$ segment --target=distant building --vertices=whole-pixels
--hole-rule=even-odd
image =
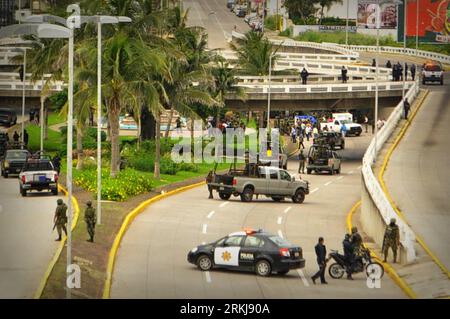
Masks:
[[[15,0],[0,0],[0,27],[3,26],[9,25],[15,23],[15,19],[14,17],[15,11]]]

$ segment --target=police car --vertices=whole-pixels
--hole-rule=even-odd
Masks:
[[[264,276],[269,276],[274,272],[281,274],[286,274],[292,269],[304,268],[305,264],[301,247],[292,244],[280,237],[266,232],[262,230],[247,230],[233,233],[212,243],[201,245],[192,249],[188,254],[187,258],[188,262],[196,265],[201,271],[208,271],[214,267],[243,270],[255,271],[257,275]]]

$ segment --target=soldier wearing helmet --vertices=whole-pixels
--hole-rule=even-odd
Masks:
[[[84,219],[86,223],[87,229],[87,231],[90,237],[90,238],[86,240],[89,242],[94,242],[95,228],[95,227],[97,220],[96,210],[92,207],[92,202],[87,200],[86,204],[87,206],[85,210]]]
[[[63,229],[67,237],[67,231],[66,227],[67,221],[67,216],[66,214],[67,210],[67,206],[63,201],[62,199],[58,199],[57,202],[57,206],[54,217],[54,225],[56,226],[58,234],[58,239],[57,237],[56,241],[61,241],[62,235],[62,231]]]
[[[353,226],[355,227],[352,227],[351,232],[352,233],[350,239],[351,242],[353,247],[353,251],[355,255],[356,256],[360,256],[362,251],[363,246],[362,248],[363,243],[362,242],[362,238],[358,231],[357,227]]]
[[[394,257],[393,258],[393,262],[396,263],[397,257],[397,249],[400,243],[399,238],[399,228],[397,224],[396,225],[396,220],[395,218],[391,218],[389,225],[387,225],[384,236],[383,243],[384,262],[388,261],[387,260],[388,252],[389,248],[391,248],[393,252]]]

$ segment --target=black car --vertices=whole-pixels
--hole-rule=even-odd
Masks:
[[[338,146],[341,150],[345,148],[345,140],[341,133],[332,131],[324,131],[319,134],[319,135],[314,141],[315,144],[322,144],[329,145],[331,149],[335,150]]]
[[[8,145],[8,140],[7,133],[1,132],[0,133],[0,158],[3,158],[4,154],[5,155]]]
[[[7,108],[0,108],[0,124],[5,125],[8,127],[13,125],[17,124],[17,116],[15,111],[11,109]]]
[[[213,243],[202,245],[192,249],[188,254],[187,258],[188,262],[197,265],[200,270],[207,271],[215,267],[252,271],[261,276],[269,276],[274,272],[281,274],[286,274],[292,269],[305,268],[305,262],[301,247],[293,245],[281,237],[266,232],[262,230],[247,230],[230,234]]]
[[[4,158],[1,164],[1,173],[3,177],[7,178],[9,174],[19,174],[26,162],[30,154],[27,150],[7,150]]]

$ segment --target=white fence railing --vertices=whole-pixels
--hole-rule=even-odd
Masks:
[[[378,133],[376,139],[373,138],[363,157],[362,173],[365,185],[372,200],[386,225],[389,224],[391,218],[397,218],[397,223],[400,229],[400,241],[406,252],[406,262],[410,263],[414,261],[416,257],[414,246],[415,240],[415,235],[413,231],[404,221],[399,218],[390,203],[373,172],[372,165],[379,151],[395,129],[403,114],[403,100],[395,108],[389,117],[386,123]],[[410,85],[405,97],[409,100],[410,104],[415,99],[419,91],[419,83],[415,82]]]
[[[380,53],[398,54],[411,56],[415,56],[427,59],[435,60],[443,63],[450,64],[450,56],[448,55],[428,51],[418,50],[408,48],[404,49],[400,47],[380,46]],[[339,45],[337,46],[341,47],[346,48],[353,51],[362,52],[377,52],[377,46],[348,45]]]
[[[356,62],[357,60],[356,56],[337,54],[326,54],[304,53],[297,53],[277,52],[276,56],[280,60],[296,60],[319,61],[326,61],[331,62],[333,61],[345,63],[346,62]],[[218,51],[221,56],[228,60],[238,60],[238,54],[234,51],[228,50]]]
[[[356,92],[374,92],[376,89],[376,84],[372,82],[373,83],[356,83],[334,84],[307,85],[295,84],[288,85],[284,84],[276,84],[270,86],[270,91],[273,94],[283,94],[316,93],[333,93]],[[248,93],[268,93],[269,87],[267,84],[237,84],[236,87],[242,87]],[[378,82],[378,91],[399,91],[403,90],[403,82]],[[412,81],[405,82],[405,90],[410,88],[416,83]]]
[[[21,53],[11,50],[0,50],[0,65],[12,65],[16,64],[12,62],[12,58],[17,56],[21,55]]]
[[[235,76],[239,84],[268,84],[269,80],[268,76]],[[341,81],[342,79],[341,75],[312,75],[308,76],[308,83],[315,83],[332,82],[336,83]],[[278,75],[276,76],[271,76],[271,82],[275,84],[280,83],[297,83],[300,81],[300,77],[297,75]],[[348,81],[354,81],[358,82],[365,81],[375,81],[377,76],[365,74],[360,76],[354,75],[347,76]],[[390,75],[383,75],[379,77],[379,81],[385,81],[390,80]]]
[[[359,53],[339,46],[319,43],[311,42],[296,41],[288,39],[286,40],[281,40],[269,39],[273,44],[278,45],[292,47],[302,47],[316,49],[329,51],[338,53],[344,55],[352,56],[356,59],[359,58]],[[232,38],[241,39],[241,40],[245,38],[244,34],[236,32],[237,31],[232,31]]]

